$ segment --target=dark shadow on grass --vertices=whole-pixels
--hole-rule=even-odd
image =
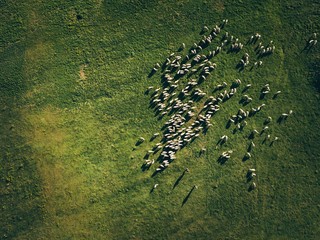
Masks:
[[[154,177],[158,174],[164,171],[164,167],[163,169],[154,171],[154,172],[151,177]]]
[[[261,93],[259,97],[259,100],[265,99],[263,98],[267,95],[265,93]]]
[[[150,91],[148,88],[144,93],[146,95],[148,95]]]
[[[246,177],[246,182],[248,183],[253,180],[253,176],[252,175],[248,173]]]
[[[192,193],[194,190],[195,188],[196,190],[196,185],[194,185],[191,190],[190,190],[188,194],[184,199],[182,203],[182,207],[181,205],[182,208],[186,203],[190,197]]]
[[[267,140],[267,138],[264,138],[263,142],[262,140],[262,144],[265,144]]]
[[[175,188],[180,182],[184,176],[186,172],[185,170],[179,177],[174,184],[173,189],[175,189]]]
[[[151,78],[156,72],[153,68],[149,74],[148,73],[148,78]]]
[[[255,136],[254,132],[251,132],[249,136],[248,135],[248,139],[252,140],[253,138],[254,140]]]
[[[277,119],[277,123],[280,124],[285,122],[286,118],[287,117],[283,117],[281,116]]]
[[[238,71],[240,72],[244,70],[244,67],[242,63],[239,63],[236,65],[236,69],[240,70]]]
[[[144,163],[143,165],[142,163],[141,169],[143,172],[150,169],[151,165],[148,165]]]
[[[251,184],[248,189],[248,192],[251,192],[255,189],[252,184]]]
[[[150,141],[149,139],[150,142],[157,138],[158,136],[159,135],[155,135],[151,136]]]
[[[229,119],[226,125],[226,129],[229,129],[231,127],[232,121],[229,120],[231,119]]]
[[[244,98],[241,98],[238,103],[241,104],[243,104],[245,102]]]
[[[220,165],[224,165],[227,161],[228,159],[225,157],[220,156],[217,160],[217,161]]]
[[[305,50],[307,54],[312,50],[313,46],[308,43],[308,41],[312,39],[309,39],[306,43],[306,44],[303,50],[302,49],[300,53],[304,52]]]
[[[242,159],[242,162],[245,162],[250,158],[246,155],[244,155]]]
[[[250,87],[245,86],[245,87],[242,91],[242,93],[246,92]]]

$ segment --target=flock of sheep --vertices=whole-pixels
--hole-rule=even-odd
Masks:
[[[148,77],[161,73],[161,87],[157,88],[151,86],[146,90],[146,94],[150,94],[150,107],[153,108],[159,120],[166,119],[161,132],[156,132],[149,141],[159,138],[159,142],[154,145],[146,154],[143,169],[149,169],[153,164],[158,163],[153,176],[167,169],[171,163],[175,161],[177,152],[193,142],[212,127],[211,119],[220,111],[221,106],[239,92],[242,96],[239,103],[245,106],[251,103],[253,99],[246,93],[250,88],[252,84],[247,84],[240,90],[243,80],[236,79],[229,85],[226,81],[212,89],[216,95],[212,95],[200,89],[200,85],[208,80],[219,64],[213,61],[217,55],[223,52],[232,53],[238,53],[251,45],[254,50],[255,56],[251,57],[246,51],[235,67],[241,71],[248,67],[252,70],[261,66],[263,58],[274,53],[275,47],[272,40],[264,46],[259,33],[253,35],[244,43],[223,29],[229,20],[225,19],[221,24],[215,26],[211,31],[205,26],[202,31],[202,39],[193,45],[184,56],[180,53],[186,50],[186,44],[182,44],[178,51],[169,55],[162,64],[156,63]],[[234,133],[248,127],[248,121],[264,108],[266,104],[262,103],[248,110],[239,108],[238,112],[230,117],[226,126],[228,128],[234,125]],[[270,115],[263,123],[263,127],[260,131],[253,129],[249,137],[251,141],[243,160],[251,158],[251,153],[255,146],[254,139],[256,135],[265,136],[264,142],[269,141],[271,147],[279,138],[275,136],[271,136],[268,131],[268,124],[273,120]],[[272,93],[269,84],[265,84],[260,90],[260,101],[266,96],[272,94],[272,99],[276,99],[282,91],[276,91]],[[256,188],[256,172],[255,168],[249,168],[246,178],[252,184],[248,187],[250,191]],[[229,160],[234,153],[233,149],[221,153],[217,162],[223,164]],[[278,117],[279,122],[284,121],[292,114],[292,110]],[[228,135],[223,135],[218,142],[219,146],[225,144],[229,139]],[[144,138],[140,137],[138,144],[145,142]],[[312,38],[310,44],[316,44],[316,40]],[[205,153],[206,149],[202,148],[200,152]],[[159,185],[157,184],[152,188],[154,189]],[[213,43],[218,44],[214,48]]]

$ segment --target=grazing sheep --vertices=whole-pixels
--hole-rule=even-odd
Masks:
[[[257,187],[255,182],[251,182],[253,183],[251,184],[249,189],[251,190],[255,190],[256,188]]]
[[[241,129],[243,129],[246,125],[247,127],[247,122],[245,121],[243,121],[241,125]]]
[[[200,154],[202,154],[206,152],[206,148],[204,147],[203,147],[200,152]]]
[[[203,26],[202,32],[206,32],[210,30],[209,29],[207,26]]]
[[[146,167],[147,166],[152,166],[150,165],[154,164],[155,160],[154,159],[150,160],[149,159],[145,160]]]
[[[256,175],[256,173],[252,172],[248,174],[247,177],[248,181],[251,181]]]
[[[291,110],[287,113],[282,113],[279,119],[280,122],[287,119],[287,117],[293,113],[293,111]]]
[[[265,126],[262,130],[260,134],[262,134],[270,127],[266,126]]]
[[[228,138],[228,136],[224,135],[220,138],[220,143],[223,144],[227,142]]]
[[[265,119],[264,124],[268,124],[272,121],[272,117],[270,116],[268,116],[266,120]]]
[[[273,146],[274,143],[280,139],[277,137],[276,137],[271,141],[270,146]]]
[[[281,92],[282,91],[278,91],[273,95],[273,99],[277,98],[278,96]]]

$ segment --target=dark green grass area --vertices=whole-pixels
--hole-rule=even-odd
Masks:
[[[319,33],[319,2],[311,0],[261,1],[210,1],[128,1],[47,1],[29,0],[24,2],[0,0],[0,150],[0,239],[317,239],[320,234],[319,175],[320,140],[319,43],[310,50],[305,49],[307,41],[314,32]],[[259,69],[238,71],[235,66],[246,51],[254,57],[253,45],[245,45],[244,50],[238,53],[223,52],[212,59],[218,67],[200,87],[208,95],[217,95],[212,90],[224,81],[230,85],[237,77],[243,81],[235,96],[221,105],[221,109],[211,120],[213,125],[208,132],[177,153],[177,159],[164,171],[152,177],[156,164],[146,171],[141,170],[145,155],[161,138],[149,141],[152,135],[160,130],[169,117],[158,120],[149,105],[150,95],[144,93],[149,86],[161,87],[160,70],[149,79],[148,75],[156,62],[163,63],[172,52],[185,55],[194,42],[202,39],[200,32],[205,24],[211,29],[226,18],[230,21],[222,33],[227,31],[244,44],[252,34],[261,33],[264,45],[273,40],[276,49],[273,55],[262,58],[263,64]],[[263,110],[248,120],[248,126],[233,134],[234,126],[226,128],[227,119],[241,108],[248,110],[263,103],[267,104]],[[242,159],[250,142],[248,136],[253,129],[262,130],[264,121],[270,115],[273,119],[269,126],[271,136],[280,138],[272,147],[269,142],[263,143],[264,135],[256,137],[252,158],[244,162]],[[249,193],[246,175],[248,168],[257,169],[257,189]],[[269,82],[272,93],[282,90],[277,100],[270,95],[259,101],[259,90]],[[246,93],[254,99],[247,107],[239,104],[244,85],[249,83],[253,85]],[[222,165],[216,162],[221,153],[231,149],[233,153],[231,159]],[[293,113],[282,125],[275,122],[279,116],[292,109]],[[229,142],[218,148],[216,143],[225,134],[229,136]],[[220,41],[221,35],[213,41],[211,51]],[[183,42],[187,48],[180,53],[176,52]],[[135,146],[140,136],[146,139],[142,144]],[[181,176],[186,167],[191,171]],[[199,155],[201,148],[207,148],[203,154]],[[154,184],[160,184],[152,191]],[[188,78],[180,81],[186,83]]]

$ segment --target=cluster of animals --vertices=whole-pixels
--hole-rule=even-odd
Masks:
[[[150,142],[161,136],[161,139],[146,154],[143,169],[148,169],[156,162],[160,162],[152,175],[155,175],[169,167],[172,162],[176,160],[176,156],[177,152],[193,142],[203,133],[207,131],[213,126],[210,121],[213,116],[219,111],[221,106],[235,95],[243,82],[239,79],[235,79],[231,84],[229,89],[226,89],[229,83],[225,82],[216,86],[213,92],[220,91],[215,95],[208,96],[206,100],[203,100],[208,94],[199,88],[203,82],[207,81],[212,73],[219,65],[211,60],[221,52],[233,53],[237,53],[241,51],[245,45],[253,46],[256,54],[255,59],[260,59],[252,64],[252,68],[261,66],[263,57],[274,53],[275,47],[271,41],[265,46],[262,45],[261,36],[258,32],[250,37],[246,44],[241,43],[238,39],[226,32],[222,33],[224,28],[228,21],[226,18],[219,26],[217,25],[210,31],[208,27],[203,28],[202,33],[210,32],[207,36],[203,34],[203,38],[189,49],[187,54],[183,56],[178,54],[187,48],[183,42],[177,53],[171,53],[162,64],[156,63],[148,77],[151,77],[158,72],[161,72],[161,81],[162,87],[154,89],[153,85],[147,88],[146,94],[150,94],[150,107],[154,109],[155,113],[159,120],[165,117],[169,117],[162,128],[162,134],[156,133],[151,137]],[[242,131],[248,124],[248,119],[252,117],[264,108],[264,103],[247,110],[239,109],[237,114],[231,116],[228,121],[226,128],[228,128],[235,124],[234,134],[237,131]],[[257,134],[266,134],[265,141],[270,141],[270,146],[280,138],[274,136],[271,141],[271,136],[267,132],[269,127],[267,125],[273,120],[270,116],[265,120],[263,129],[259,132],[254,128],[249,137],[251,141],[244,157],[244,161],[252,157],[251,151],[255,146],[253,140]],[[229,150],[221,153],[218,159],[219,163],[223,164],[231,158],[234,150]],[[242,68],[242,70],[250,64],[249,54],[245,52],[236,68]],[[247,93],[242,96],[240,103],[244,106],[252,102],[252,98]],[[260,99],[271,93],[269,84],[262,86]],[[255,169],[249,169],[247,179],[251,181],[256,177]],[[284,113],[279,117],[279,121],[283,121],[293,112],[290,109],[289,113]],[[220,138],[219,142],[220,146],[228,141],[229,137],[225,135]],[[212,50],[204,51],[216,41],[218,45]],[[251,84],[246,84],[241,92],[244,93],[251,87]],[[253,181],[248,190],[254,190],[257,184]],[[273,99],[277,98],[281,91],[273,92]],[[141,137],[139,143],[146,141]],[[199,152],[204,153],[206,149],[204,148]],[[187,82],[184,86],[183,82]],[[155,185],[154,189],[159,185]]]
[[[312,35],[307,42],[307,47],[310,48],[314,47],[317,43],[317,33],[313,33]]]

